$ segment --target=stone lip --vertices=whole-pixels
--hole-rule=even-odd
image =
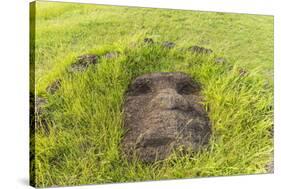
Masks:
[[[110,59],[117,58],[119,54],[118,52],[114,51],[110,52],[109,52],[104,55],[104,56],[106,59]]]
[[[274,173],[274,161],[271,161],[266,167],[267,173]]]
[[[58,79],[53,82],[48,86],[47,85],[46,91],[51,94],[55,94],[56,92],[57,91],[58,91],[61,86],[61,84],[62,80],[60,79]]]
[[[144,38],[144,43],[153,44],[154,42],[155,41],[151,38]]]
[[[45,132],[47,135],[49,132],[49,130],[47,122],[46,117],[48,113],[45,107],[48,103],[48,100],[42,97],[36,96],[35,95],[31,93],[30,96],[30,102],[31,106],[30,113],[31,125],[31,129],[36,129],[31,131],[33,132],[36,130],[41,130]]]
[[[155,41],[151,38],[144,38],[143,42],[146,44],[153,45],[151,44],[160,45],[165,48],[170,49],[174,48],[176,45],[176,43],[171,41],[166,41],[159,43],[161,42],[153,42]]]
[[[71,65],[68,71],[71,72],[82,72],[86,70],[90,65],[94,65],[98,63],[99,56],[94,54],[84,54],[86,55],[82,55],[78,57],[75,63]]]
[[[176,44],[173,42],[169,41],[165,41],[162,43],[163,47],[165,47],[170,49],[174,47],[175,47]]]
[[[216,59],[215,57],[215,63],[219,64],[223,64],[227,63],[227,60],[225,58],[221,57],[217,57]]]
[[[156,73],[146,74],[137,78],[132,82],[127,91],[124,107],[124,124],[125,134],[121,145],[124,153],[130,160],[133,156],[137,156],[142,162],[150,163],[167,158],[175,149],[180,148],[187,152],[190,151],[198,151],[200,148],[208,143],[211,133],[211,125],[207,113],[202,104],[202,98],[199,93],[201,86],[185,74],[178,72],[167,72],[165,73]]]
[[[195,45],[196,46],[192,46],[187,49],[192,53],[201,54],[211,54],[213,51],[210,49],[209,49]]]

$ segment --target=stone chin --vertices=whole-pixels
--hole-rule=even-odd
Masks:
[[[122,141],[122,146],[125,153],[130,159],[133,153],[143,162],[153,162],[158,160],[162,160],[168,157],[176,148],[181,147],[187,151],[189,150],[196,151],[202,146],[208,143],[211,131],[211,125],[208,117],[201,102],[201,97],[199,94],[199,85],[186,75],[182,73],[153,73],[141,76],[135,79],[129,87],[126,97],[124,108],[125,118],[125,135]]]

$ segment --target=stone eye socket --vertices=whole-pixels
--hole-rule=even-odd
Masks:
[[[129,95],[136,96],[146,94],[151,92],[152,91],[151,88],[151,82],[147,80],[138,80],[136,81],[130,86],[128,91]]]
[[[199,90],[199,86],[195,84],[193,84],[189,82],[179,82],[178,84],[177,82],[176,89],[178,93],[178,94],[187,95],[197,92]]]

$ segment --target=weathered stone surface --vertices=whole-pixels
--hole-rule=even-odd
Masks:
[[[200,89],[199,85],[184,73],[175,72],[173,73],[157,73],[147,74],[136,78],[131,84],[127,92],[124,107],[125,119],[124,121],[125,135],[122,141],[122,149],[129,159],[136,155],[142,162],[153,162],[157,160],[162,160],[168,157],[174,149],[181,147],[185,151],[196,151],[204,145],[208,143],[211,133],[211,124],[202,104],[202,98],[199,94]]]
[[[76,62],[70,66],[69,70],[70,72],[74,72],[85,71],[90,65],[95,64],[98,62],[98,56],[93,54],[89,54],[85,55],[79,56]]]
[[[163,46],[170,49],[171,48],[175,47],[176,44],[173,42],[168,41],[164,41],[162,44]]]
[[[196,45],[194,46],[189,47],[189,49],[188,50],[193,53],[202,54],[211,54],[213,51],[210,49],[208,49],[203,47],[197,46]]]
[[[52,83],[46,88],[46,91],[51,94],[55,94],[55,93],[61,86],[61,79],[58,79],[56,80]]]

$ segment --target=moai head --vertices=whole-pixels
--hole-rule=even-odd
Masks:
[[[164,159],[170,155],[173,150],[180,147],[187,151],[191,150],[196,151],[203,145],[207,144],[209,140],[211,132],[211,126],[207,115],[201,102],[201,98],[199,94],[200,86],[184,73],[174,72],[176,73],[158,73],[146,74],[135,79],[131,84],[127,92],[124,107],[125,121],[124,125],[125,131],[125,135],[122,142],[123,151],[130,158],[135,154],[142,162],[152,162]]]

